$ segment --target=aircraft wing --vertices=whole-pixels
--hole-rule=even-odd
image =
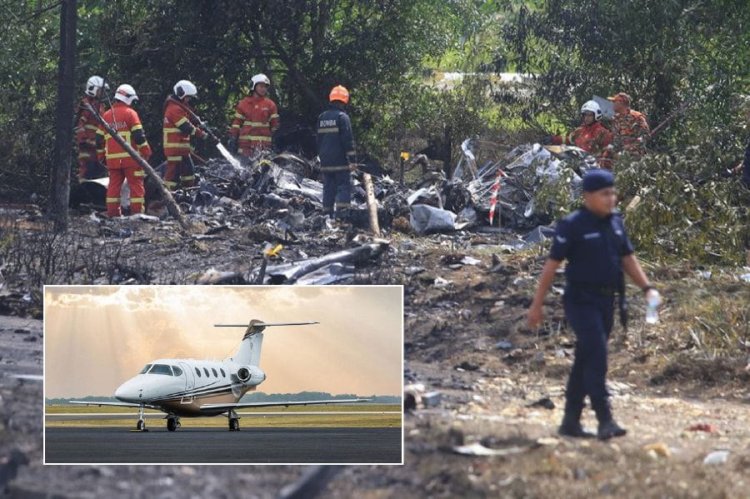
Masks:
[[[69,403],[74,404],[84,405],[99,406],[108,406],[125,407],[140,408],[141,404],[122,402],[110,402],[88,401],[69,401]],[[143,404],[145,408],[160,410],[160,408],[156,406],[148,404]]]
[[[244,403],[240,402],[236,403],[218,404],[204,404],[200,406],[200,410],[208,410],[215,411],[218,409],[228,410],[242,408],[281,406],[317,405],[328,404],[333,404],[354,403],[371,401],[371,399],[359,399],[325,400],[303,401],[273,402],[260,402]]]

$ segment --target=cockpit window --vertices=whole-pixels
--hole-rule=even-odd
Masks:
[[[149,374],[173,375],[171,367],[172,366],[160,364],[154,364],[152,368],[149,372]]]
[[[181,376],[183,372],[180,368],[176,366],[172,366],[173,372],[174,372],[174,376]]]
[[[207,368],[204,367],[204,370],[206,377],[209,377],[210,375]]]
[[[142,370],[140,373],[141,374],[146,374],[150,368],[151,368],[152,364],[147,364]]]
[[[214,377],[217,377],[218,379],[218,373],[217,375],[216,369],[212,368],[212,371],[214,375]]]
[[[196,366],[195,371],[198,377],[201,377],[201,372]]]
[[[222,372],[222,377],[226,377],[225,371],[224,370],[220,368],[221,374]]]

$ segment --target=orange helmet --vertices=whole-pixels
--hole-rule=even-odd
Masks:
[[[334,87],[331,91],[329,95],[329,102],[337,101],[341,101],[345,104],[349,104],[349,92],[344,86],[339,85]]]

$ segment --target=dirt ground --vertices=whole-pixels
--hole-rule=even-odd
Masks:
[[[407,382],[418,382],[443,394],[439,407],[416,410],[406,421],[407,462],[413,466],[398,485],[404,494],[415,491],[414,475],[430,496],[577,497],[596,495],[619,497],[745,497],[750,489],[749,374],[744,371],[746,355],[739,347],[733,358],[704,359],[686,356],[685,333],[670,326],[670,307],[684,295],[706,286],[675,275],[674,269],[655,269],[652,273],[667,299],[661,326],[645,326],[643,304],[636,289],[631,289],[631,327],[627,334],[617,325],[610,343],[610,388],[616,419],[629,430],[629,435],[606,443],[558,437],[555,432],[562,417],[565,381],[572,363],[573,333],[565,328],[559,296],[554,293],[547,300],[547,323],[542,331],[530,331],[525,324],[525,315],[544,256],[528,253],[497,258],[494,267],[490,258],[480,256],[484,265],[440,272],[443,278],[454,282],[448,289],[411,284],[407,309]],[[461,456],[456,449],[478,443],[491,450],[510,450],[503,456]],[[728,277],[737,304],[744,308],[750,299],[750,287],[743,283],[736,290]],[[730,451],[725,464],[703,464],[707,455],[716,450]],[[586,410],[585,422],[592,431],[596,428],[593,412]],[[555,284],[562,287],[562,275]]]
[[[511,231],[424,236],[388,231],[389,250],[381,256],[358,264],[354,284],[402,284],[405,298],[405,384],[423,383],[426,392],[440,392],[440,400],[430,407],[420,406],[405,417],[405,466],[344,467],[328,484],[322,496],[331,497],[580,497],[595,495],[617,497],[744,497],[750,489],[750,439],[747,352],[739,347],[736,355],[711,355],[708,344],[697,350],[674,310],[681,294],[715,285],[691,280],[696,269],[649,268],[667,299],[660,326],[646,328],[643,323],[643,305],[635,288],[630,289],[632,324],[627,334],[617,325],[610,343],[610,386],[616,418],[630,433],[609,443],[562,438],[555,435],[562,413],[564,383],[572,361],[573,338],[564,323],[560,301],[561,275],[547,301],[545,328],[532,332],[525,324],[525,314],[545,255],[542,247],[513,251],[506,244],[519,241]],[[260,247],[275,240],[266,227],[248,227],[228,219],[213,238],[179,234],[173,222],[97,221],[83,215],[74,218],[66,255],[55,271],[38,277],[32,271],[7,276],[1,300],[0,341],[5,341],[0,368],[41,368],[41,323],[25,318],[42,314],[35,282],[118,283],[194,283],[210,268],[245,278],[259,263]],[[2,376],[0,388],[4,403],[6,457],[16,448],[30,464],[19,464],[17,478],[6,478],[8,495],[19,497],[140,497],[147,494],[159,497],[276,497],[283,486],[300,478],[305,467],[141,467],[41,466],[41,384]],[[351,232],[326,230],[282,249],[283,259],[317,256],[358,245]],[[714,291],[727,295],[727,311],[745,307],[750,300],[750,286],[728,276],[717,282]],[[705,457],[715,450],[728,450],[725,463],[704,464]],[[587,410],[584,423],[595,429],[594,414]],[[460,451],[494,453],[499,455],[461,455]]]

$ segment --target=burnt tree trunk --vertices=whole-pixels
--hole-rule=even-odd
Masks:
[[[68,226],[68,210],[73,137],[74,96],[77,10],[76,0],[61,0],[60,29],[60,51],[58,67],[58,94],[56,116],[56,135],[52,171],[50,177],[50,202],[48,206],[49,214],[54,221],[55,232],[65,231]]]
[[[446,126],[444,128],[444,134],[443,138],[441,156],[442,156],[445,178],[449,180],[452,178],[453,171],[452,164],[452,147],[450,129]]]

